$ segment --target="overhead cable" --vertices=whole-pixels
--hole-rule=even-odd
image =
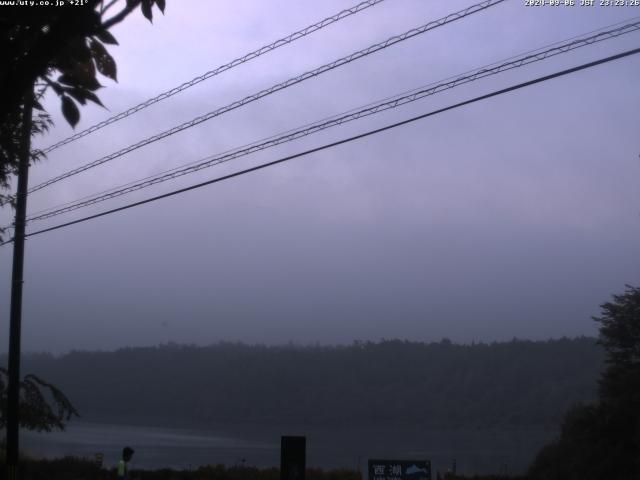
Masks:
[[[554,46],[546,50],[514,57],[509,61],[481,68],[440,83],[434,83],[416,90],[380,101],[357,110],[304,126],[281,135],[272,137],[265,141],[205,158],[186,166],[174,169],[94,195],[90,196],[33,214],[27,219],[29,222],[46,219],[105,201],[191,173],[313,134],[323,130],[404,105],[449,89],[490,76],[537,62],[589,45],[640,30],[640,20],[613,29]]]
[[[216,68],[128,109],[43,149],[43,153],[48,153],[56,149],[90,134],[107,126],[134,114],[152,105],[175,95],[206,80],[263,55],[311,34],[350,16],[383,2],[385,0],[367,0],[347,9],[341,11],[314,24],[306,27],[289,35],[257,49]]]
[[[128,153],[182,131],[277,92],[347,64],[376,52],[383,50],[391,46],[449,23],[456,21],[501,3],[506,0],[484,0],[484,1],[421,26],[392,37],[382,42],[375,44],[317,68],[251,95],[165,131],[131,145],[87,164],[71,170],[30,188],[29,194],[65,179],[115,159]]]
[[[474,73],[480,69],[476,68],[446,78],[438,82],[433,82],[427,85],[419,87],[345,111],[339,114],[332,115],[311,123],[254,141],[199,160],[194,161],[120,185],[112,187],[96,193],[86,195],[82,197],[33,212],[30,216],[35,217],[39,214],[77,203],[83,200],[92,198],[113,192],[122,188],[134,185],[140,182],[151,179],[198,164],[206,160],[265,142],[310,126],[328,121],[336,118],[377,104],[395,99],[399,97],[411,94],[428,87]],[[542,53],[547,49],[577,40],[584,40],[588,36],[596,33],[603,34],[611,33],[619,29],[615,28],[622,25],[625,30],[619,34],[630,33],[626,28],[639,20],[640,16],[636,16],[577,35],[511,56],[484,66],[480,68],[486,70],[507,62],[535,53]]]
[[[74,225],[139,206],[227,180],[311,154],[364,138],[451,110],[543,82],[636,54],[640,53],[640,47],[624,52],[541,77],[505,88],[417,116],[392,124],[360,134],[327,144],[270,162],[183,188],[103,212],[78,219],[29,233],[26,237],[38,235]],[[10,240],[0,245],[9,244]]]

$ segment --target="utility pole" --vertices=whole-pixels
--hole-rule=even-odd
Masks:
[[[22,114],[21,147],[18,169],[18,183],[17,187],[12,274],[8,374],[7,423],[7,456],[8,480],[18,480],[19,448],[19,421],[21,330],[22,296],[26,211],[28,183],[28,171],[30,158],[33,99],[33,88],[25,95]]]

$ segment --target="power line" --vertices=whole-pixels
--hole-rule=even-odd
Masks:
[[[250,143],[221,152],[217,155],[219,156],[261,143],[295,131],[300,128],[304,128],[336,118],[382,102],[386,102],[431,86],[461,77],[475,72],[480,69],[476,68],[444,79],[439,82],[433,82],[427,85],[413,89],[345,111],[340,114],[329,116],[315,122],[309,123],[302,126],[272,135]],[[625,24],[621,30],[631,26],[634,21],[640,19],[639,15],[571,37],[567,38],[491,63],[480,68],[486,70],[518,58],[535,53],[544,53],[543,50],[575,40],[582,41],[586,35],[598,33],[603,34],[611,33],[614,37],[631,32],[623,31],[616,35],[613,28]],[[32,217],[53,210],[104,194],[110,193],[122,188],[134,185],[139,182],[155,178],[197,164],[213,157],[204,158],[154,174],[92,194],[86,195],[77,199],[42,209],[32,213]],[[609,38],[603,38],[592,41],[595,43]],[[12,228],[10,225],[4,228]],[[610,28],[609,32],[605,31]]]
[[[398,35],[391,37],[384,41],[370,46],[298,76],[292,78],[213,111],[138,142],[106,156],[57,176],[31,188],[29,194],[65,179],[100,165],[152,143],[199,124],[284,89],[337,68],[411,38],[444,25],[461,19],[489,8],[505,1],[506,0],[486,0],[474,5]]]
[[[455,87],[533,63],[589,45],[640,30],[640,20],[620,27],[562,44],[555,43],[553,47],[543,51],[539,49],[532,54],[517,56],[510,61],[488,67],[482,67],[470,73],[455,77],[451,80],[431,84],[418,90],[392,97],[357,110],[291,130],[283,135],[271,137],[262,143],[256,142],[247,146],[205,158],[186,166],[180,167],[96,194],[89,196],[33,214],[28,220],[29,222],[46,219],[105,201],[185,175],[244,156],[316,133],[323,130],[404,105]]]
[[[136,181],[73,201],[37,212],[31,216],[30,221],[41,220],[116,197],[221,163],[312,134],[322,130],[408,103],[459,85],[548,58],[568,51],[635,31],[640,30],[640,22],[629,24],[541,52],[537,49],[535,55],[509,57],[517,60],[497,65],[492,68],[486,66],[476,70],[472,75],[460,76],[451,82],[441,83],[431,88],[413,89],[409,95],[390,97],[381,102],[369,104],[365,109],[359,111],[355,109],[340,116],[335,116],[289,131],[285,135],[269,137],[264,143],[257,142],[213,156]],[[558,41],[552,45],[559,45]]]
[[[206,80],[263,55],[311,34],[350,16],[383,2],[385,0],[367,0],[333,15],[262,47],[220,66],[141,103],[58,142],[42,150],[45,154],[103,128],[138,112],[152,105],[175,95]]]
[[[575,40],[582,41],[586,35],[597,34],[606,34],[611,33],[613,37],[631,32],[622,30],[632,27],[632,23],[640,18],[640,16],[636,16],[570,37],[496,61],[480,68],[486,70],[493,67],[532,53],[540,53],[545,49]],[[32,218],[40,214],[78,203],[83,200],[90,199],[148,180],[200,163],[212,157],[207,157],[165,171],[113,187],[66,202],[39,210],[31,214]],[[411,94],[421,89],[437,84],[438,82],[433,82],[427,85],[419,87],[358,107],[353,108],[336,115],[329,116],[315,122],[309,123],[297,128],[304,128],[354,112],[360,109],[372,106],[378,103],[391,100],[403,95]],[[219,156],[245,148],[296,131],[296,128],[272,135],[238,147],[219,153]],[[480,69],[476,68],[446,78],[440,81],[441,83],[470,74]],[[616,29],[612,28],[624,25],[620,30],[618,35],[614,34]],[[5,229],[14,227],[11,225],[5,225]],[[594,43],[605,39],[594,39]]]
[[[550,80],[626,57],[640,53],[640,47],[598,60],[587,63],[521,83],[442,108],[389,125],[305,151],[263,164],[197,184],[106,211],[27,234],[27,237],[33,236],[59,229],[152,202],[233,178],[282,163],[317,152],[367,137],[389,130],[429,117],[467,105]],[[0,245],[8,244],[10,240]]]

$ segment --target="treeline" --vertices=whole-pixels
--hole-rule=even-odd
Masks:
[[[132,477],[141,480],[280,480],[280,469],[270,468],[261,469],[253,467],[226,467],[222,465],[208,465],[192,470],[159,469],[155,470],[136,470],[132,471]],[[108,472],[104,469],[96,466],[94,462],[77,458],[67,457],[62,459],[50,460],[29,460],[23,463],[22,470],[24,477],[30,480],[67,480],[71,478],[80,478],[94,480],[108,478],[115,478],[115,471]],[[362,480],[363,476],[360,472],[346,469],[334,470],[309,469],[305,470],[305,479],[310,480]],[[446,480],[524,480],[524,477],[487,476],[462,477],[449,475]],[[0,480],[5,480],[5,469],[0,469]]]
[[[363,425],[371,422],[446,428],[529,426],[556,427],[566,410],[575,403],[591,401],[596,396],[597,378],[602,366],[603,354],[594,338],[582,338],[545,341],[515,341],[489,344],[456,345],[446,340],[436,343],[418,343],[394,340],[377,343],[355,343],[349,346],[255,346],[225,343],[204,347],[171,344],[148,348],[126,348],[111,352],[72,352],[58,358],[48,354],[30,354],[23,359],[23,372],[35,374],[55,384],[69,397],[85,420],[137,424],[216,426],[223,423]]]

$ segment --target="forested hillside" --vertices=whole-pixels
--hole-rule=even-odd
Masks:
[[[504,343],[456,345],[446,340],[430,344],[399,341],[387,341],[335,347],[301,346],[266,347],[224,343],[206,347],[171,345],[148,348],[129,348],[111,352],[74,352],[58,357],[45,354],[27,355],[23,362],[23,372],[36,374],[56,384],[69,396],[85,420],[158,425],[174,424],[206,426],[229,422],[273,424],[289,423],[360,425],[375,422],[448,428],[503,426],[556,426],[567,408],[578,401],[588,401],[594,398],[603,355],[593,338],[579,338],[535,342],[516,340]]]

